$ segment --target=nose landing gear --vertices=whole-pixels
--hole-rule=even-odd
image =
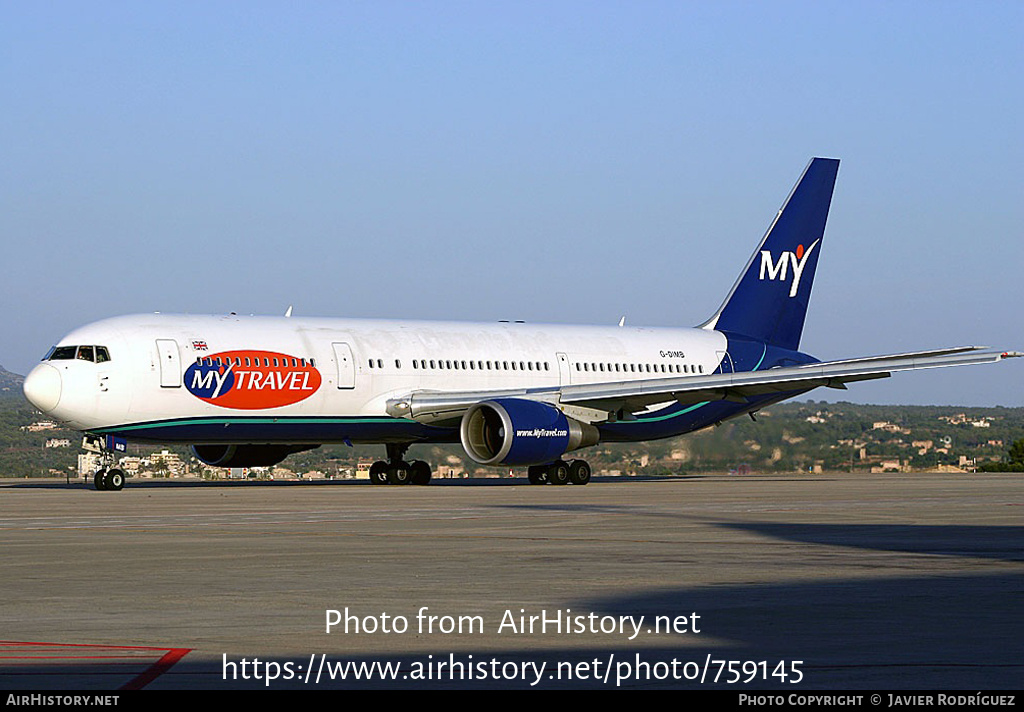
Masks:
[[[98,454],[100,461],[99,466],[93,477],[93,482],[96,489],[100,491],[119,491],[123,489],[126,477],[125,472],[117,466],[115,451],[124,452],[126,445],[126,441],[108,436],[104,438],[86,435],[83,439],[82,448],[88,452]]]
[[[101,469],[96,472],[94,476],[94,484],[97,490],[104,491],[119,491],[124,488],[125,478],[125,473],[117,467],[107,470]]]

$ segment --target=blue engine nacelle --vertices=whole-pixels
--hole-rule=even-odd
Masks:
[[[557,460],[566,452],[595,444],[599,441],[599,433],[595,427],[567,417],[560,410],[549,404],[525,399],[505,398],[481,402],[471,406],[462,418],[460,432],[463,447],[472,460],[485,465],[532,465],[547,464]]]

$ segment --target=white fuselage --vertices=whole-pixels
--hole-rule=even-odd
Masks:
[[[106,347],[110,360],[99,363],[73,358],[44,361],[37,369],[55,368],[59,375],[59,397],[47,413],[82,431],[140,422],[232,415],[290,416],[385,416],[386,400],[414,391],[485,391],[652,379],[663,375],[712,374],[723,360],[728,345],[725,336],[712,330],[696,328],[659,328],[368,320],[350,319],[171,315],[155,314],[118,317],[96,322],[69,333],[57,346],[93,345]],[[215,391],[230,368],[233,393]],[[193,364],[219,360],[208,368],[188,371]],[[266,354],[281,354],[281,364],[275,364]],[[206,385],[206,399],[195,394]],[[297,359],[295,368],[285,359]]]

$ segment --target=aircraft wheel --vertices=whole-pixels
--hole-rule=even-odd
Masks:
[[[547,470],[548,476],[548,480],[551,484],[558,485],[566,485],[569,481],[569,466],[564,461],[560,460],[548,466]]]
[[[369,475],[371,483],[377,485],[388,484],[387,475],[387,463],[383,461],[375,461],[371,467]]]
[[[98,470],[94,475],[94,485],[96,490],[101,491],[106,491],[106,485],[105,481],[106,471],[104,470]]]
[[[541,485],[546,484],[548,479],[546,466],[532,466],[528,468],[528,480],[533,485]]]
[[[569,467],[569,479],[573,485],[584,485],[588,484],[591,478],[591,469],[586,461],[582,460],[573,460]]]
[[[387,467],[387,482],[390,484],[402,485],[410,483],[410,465],[403,461]]]
[[[108,471],[104,479],[104,483],[107,490],[114,491],[119,491],[123,489],[125,481],[125,473],[119,469],[115,468]]]
[[[410,478],[411,484],[418,485],[427,485],[430,481],[432,474],[429,464],[423,461],[417,460],[410,464]]]

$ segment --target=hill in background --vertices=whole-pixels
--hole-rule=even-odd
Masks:
[[[24,377],[6,370],[1,364],[0,367],[0,395],[6,395],[13,394],[21,397],[22,393],[22,384],[24,381]]]

